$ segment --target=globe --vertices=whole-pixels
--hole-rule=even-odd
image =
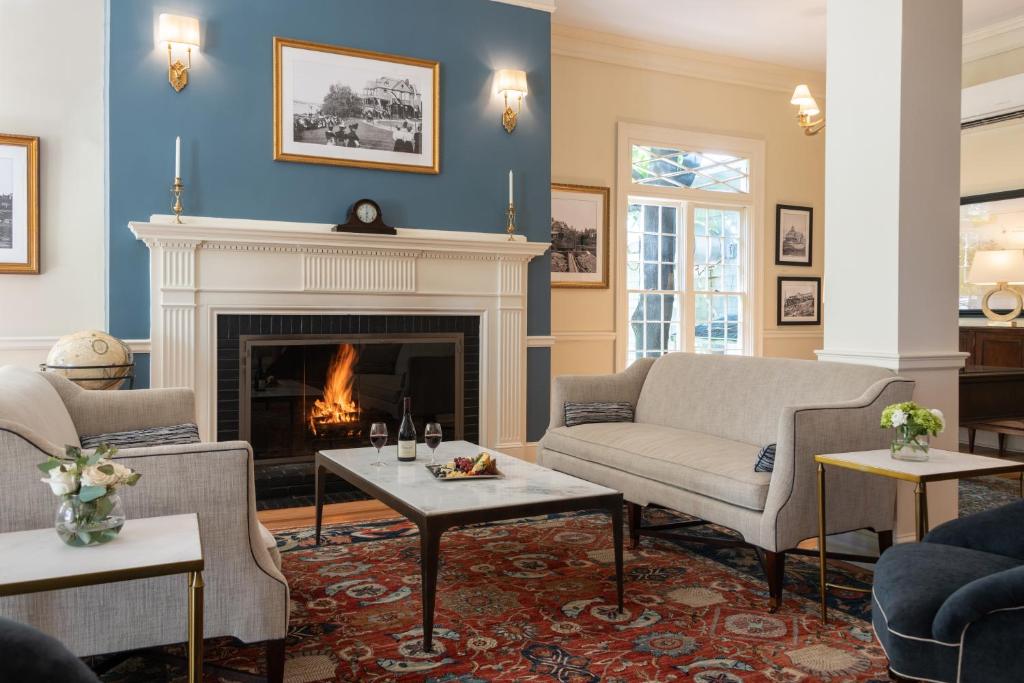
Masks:
[[[133,368],[133,354],[129,347],[122,341],[104,332],[92,330],[78,332],[61,337],[50,350],[45,365],[46,370],[61,374],[86,389],[116,389],[131,375]]]

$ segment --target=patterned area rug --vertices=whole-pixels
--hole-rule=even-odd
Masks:
[[[1020,496],[1019,480],[996,476],[960,480],[959,485],[959,516],[961,517],[997,507],[1019,500]]]
[[[451,531],[443,537],[433,654],[421,651],[419,547],[415,528],[403,520],[328,527],[326,544],[316,549],[310,528],[277,534],[292,592],[292,612],[286,678],[289,683],[329,681],[428,681],[432,683],[483,683],[489,681],[561,681],[565,683],[659,681],[726,683],[753,681],[886,681],[886,660],[866,620],[870,606],[864,595],[835,595],[831,623],[822,625],[816,609],[816,560],[794,556],[788,562],[785,602],[778,614],[767,614],[766,584],[752,550],[713,550],[705,545],[684,547],[646,537],[639,550],[626,553],[626,612],[616,612],[609,521],[604,514],[577,514],[484,525]],[[262,651],[224,639],[207,641],[207,662],[257,674],[263,671]],[[104,681],[123,683],[164,679],[165,666],[140,655],[103,676]],[[854,568],[840,566],[833,578],[857,584],[863,576]],[[209,675],[207,681],[239,679]]]

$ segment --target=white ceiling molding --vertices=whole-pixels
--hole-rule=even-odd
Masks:
[[[493,1],[527,8],[551,13],[555,12],[555,0],[491,0]]]
[[[963,54],[962,59],[965,63],[992,56],[1012,50],[1024,47],[1024,14],[963,34]]]
[[[552,54],[715,81],[788,93],[799,83],[808,83],[812,92],[823,95],[825,91],[825,73],[729,56],[652,43],[631,38],[564,25],[554,24],[552,28]]]

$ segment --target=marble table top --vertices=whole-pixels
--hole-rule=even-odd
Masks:
[[[86,547],[71,547],[62,542],[53,527],[34,530],[0,533],[0,596],[17,594],[203,570],[203,559],[197,514],[192,513],[179,515],[127,520],[118,537],[102,545]]]
[[[417,459],[410,463],[398,462],[396,455],[396,446],[386,446],[382,451],[383,466],[375,468],[376,450],[371,447],[322,451],[321,456],[331,461],[334,467],[341,468],[415,509],[425,516],[509,507],[606,495],[619,495],[616,491],[486,448],[464,441],[443,442],[437,450],[435,462],[440,464],[453,460],[456,456],[475,457],[481,452],[492,454],[504,478],[475,480],[463,479],[444,481],[436,479],[425,466],[430,460],[430,450],[423,444],[417,444]]]
[[[814,456],[817,462],[914,482],[927,482],[1024,471],[1024,463],[1002,459],[930,448],[928,460],[922,462],[893,459],[889,450],[878,450],[820,455]]]

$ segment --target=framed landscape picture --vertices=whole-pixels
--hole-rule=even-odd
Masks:
[[[610,189],[605,187],[559,184],[552,184],[551,253],[551,287],[608,288],[608,277],[609,204]]]
[[[0,134],[0,274],[39,274],[39,232],[38,157],[39,141],[37,137]]]
[[[817,325],[821,323],[821,277],[797,277],[779,276],[778,281],[778,310],[777,325]]]
[[[813,208],[778,204],[776,208],[776,248],[775,261],[776,265],[812,266],[813,227]]]
[[[274,159],[279,160],[434,174],[439,172],[439,62],[274,37]]]

